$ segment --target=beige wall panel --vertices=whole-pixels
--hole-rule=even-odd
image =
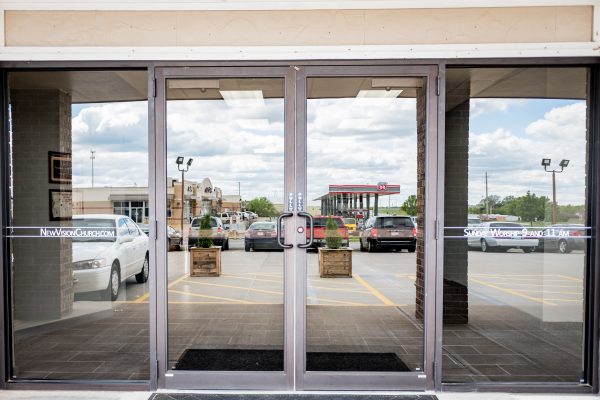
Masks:
[[[567,9],[558,9],[556,14],[557,22],[556,26],[557,32],[557,36],[566,42],[576,41],[581,37],[589,36],[591,41],[593,38],[593,7],[570,7]],[[580,21],[580,24],[574,23],[572,21]]]
[[[185,46],[206,45],[224,46],[233,45],[339,45],[353,43],[362,43],[364,38],[364,13],[360,11],[336,10],[322,10],[318,11],[257,12],[241,11],[222,13],[208,13],[204,12],[192,13],[178,12],[178,31],[177,44]]]
[[[5,34],[9,33],[10,39],[5,37],[6,46],[160,46],[171,46],[176,44],[176,12],[129,12],[117,11],[105,12],[83,11],[5,11]]]
[[[525,7],[523,8],[499,8],[420,10],[374,10],[366,12],[365,25],[370,28],[365,31],[365,44],[459,44],[482,43],[522,43],[592,41],[592,7]]]
[[[365,45],[509,43],[568,42],[584,42],[592,40],[592,7],[585,6],[557,7],[430,9],[271,11],[191,11],[187,12],[165,11],[5,11],[5,46],[257,46],[274,45]]]

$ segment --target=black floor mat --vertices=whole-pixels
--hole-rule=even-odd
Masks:
[[[178,370],[217,371],[283,371],[283,350],[249,350],[227,349],[187,349],[178,360],[174,368]],[[307,352],[307,371],[363,371],[386,372],[405,372],[410,370],[402,360],[394,353],[345,353],[323,352]]]
[[[322,394],[209,394],[187,393],[155,393],[151,395],[149,400],[437,400],[437,396],[431,395],[379,395],[375,394],[367,395],[341,394],[334,393]]]

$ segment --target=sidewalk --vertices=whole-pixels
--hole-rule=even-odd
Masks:
[[[153,392],[148,392],[70,391],[22,391],[12,390],[10,391],[0,391],[0,400],[78,400],[82,399],[89,400],[148,400]],[[380,394],[383,400],[390,395],[401,396],[435,395],[439,400],[576,400],[597,399],[598,395],[569,395],[547,394],[541,395],[497,393],[443,393],[421,392],[396,392],[374,393],[348,392],[349,396],[368,395],[372,398]],[[250,394],[259,394],[255,392],[233,392],[169,391],[160,391],[157,393],[184,394],[228,394],[233,395]],[[334,393],[328,392],[306,392],[312,395],[319,394],[323,395],[323,400],[327,400]],[[281,394],[302,395],[302,393],[265,392],[265,395]],[[244,396],[240,396],[238,400],[244,400]],[[334,394],[339,396],[339,392]]]

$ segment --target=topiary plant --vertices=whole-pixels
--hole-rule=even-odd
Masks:
[[[212,231],[211,226],[211,217],[208,213],[200,219],[200,235],[196,242],[197,247],[202,248],[211,248],[214,244],[211,238]]]
[[[339,231],[338,223],[337,223],[336,219],[330,217],[327,220],[325,231],[325,242],[327,247],[331,249],[337,249],[341,247],[342,241],[342,237]]]

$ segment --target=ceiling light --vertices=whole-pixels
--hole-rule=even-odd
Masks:
[[[221,95],[227,104],[231,107],[262,107],[265,105],[262,91],[258,90],[231,90],[233,91],[220,90]]]
[[[384,88],[388,87],[397,88],[418,88],[423,87],[423,78],[407,77],[401,78],[373,78],[371,81],[371,88]]]
[[[395,98],[399,96],[404,90],[398,89],[394,89],[392,90],[360,90],[356,98],[359,99],[376,99]]]
[[[200,89],[205,91],[207,89],[219,89],[219,80],[209,79],[168,79],[168,89]]]

